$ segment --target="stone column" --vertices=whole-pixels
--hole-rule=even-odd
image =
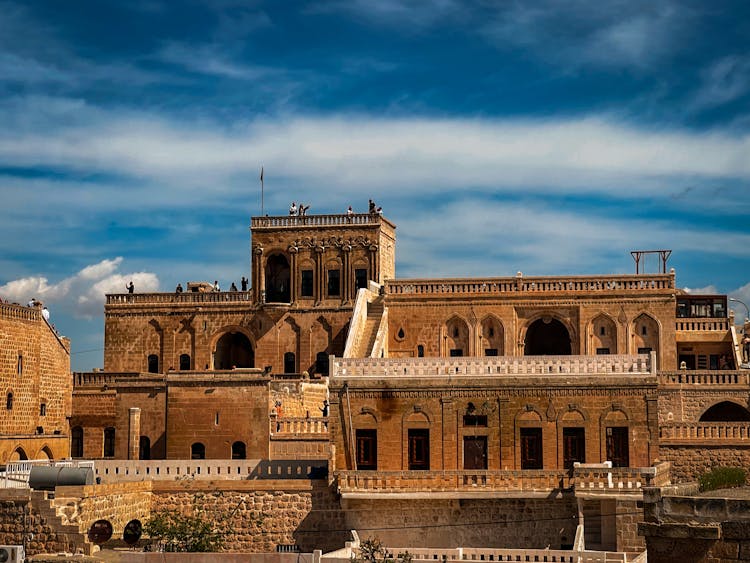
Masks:
[[[452,398],[441,398],[442,416],[442,428],[443,432],[442,439],[442,449],[443,455],[442,466],[441,470],[457,470],[462,468],[458,458],[458,441],[459,439],[456,418],[455,405]]]
[[[325,269],[324,260],[324,252],[325,248],[321,245],[315,247],[315,269],[316,275],[314,276],[315,280],[315,288],[314,292],[315,296],[315,303],[316,305],[321,303],[325,297],[326,291]]]
[[[263,296],[265,292],[265,280],[263,274],[263,247],[259,245],[253,249],[252,287],[253,291],[253,298],[255,303],[260,303],[264,301]]]
[[[509,398],[498,398],[499,439],[500,445],[500,470],[511,469],[515,469],[514,434],[514,427],[513,414],[509,410]]]
[[[128,447],[128,459],[133,460],[139,460],[140,425],[140,421],[141,409],[136,407],[130,407],[129,412]]]
[[[350,270],[350,256],[351,246],[347,244],[342,246],[342,260],[341,283],[341,303],[344,304],[349,302],[351,298],[351,277],[352,273]]]
[[[298,280],[300,275],[297,264],[298,260],[298,247],[293,245],[288,248],[290,256],[290,285],[289,289],[290,293],[290,303],[295,304],[299,288],[299,284]]]

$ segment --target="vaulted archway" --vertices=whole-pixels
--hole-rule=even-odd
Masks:
[[[247,336],[240,332],[228,332],[221,337],[217,342],[214,354],[214,369],[221,370],[226,370],[236,368],[249,368],[254,367],[254,351],[251,343]]]
[[[740,405],[730,401],[724,401],[714,405],[705,411],[701,416],[699,420],[701,422],[743,422],[750,421],[750,411],[746,408]]]
[[[571,337],[568,330],[562,322],[549,316],[545,316],[531,323],[527,329],[524,344],[524,355],[571,355]]]

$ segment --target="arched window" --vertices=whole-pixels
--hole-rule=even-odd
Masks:
[[[72,429],[71,434],[71,457],[78,458],[83,457],[83,440],[84,434],[83,429],[79,426],[77,426]]]
[[[290,302],[290,267],[286,257],[280,254],[274,254],[269,256],[266,264],[265,278],[266,294],[266,301],[270,303],[276,302],[285,303]]]
[[[296,358],[294,352],[286,352],[284,355],[284,373],[296,373]]]
[[[147,359],[148,367],[148,373],[159,373],[159,363],[158,356],[154,354],[150,354]]]
[[[179,358],[179,370],[183,371],[190,370],[191,368],[191,359],[189,354],[181,354]]]
[[[232,444],[232,459],[246,459],[246,447],[245,442],[237,441]]]
[[[6,409],[8,410],[12,410],[13,406],[13,401],[14,397],[12,392],[8,392],[7,394],[6,401]]]
[[[191,444],[191,459],[205,459],[205,445],[199,442]]]
[[[315,370],[317,374],[324,375],[329,375],[329,355],[325,352],[319,352],[316,356],[316,366]]]
[[[140,436],[139,441],[139,459],[144,460],[151,460],[150,445],[150,438],[146,436]]]
[[[115,457],[115,428],[111,427],[104,428],[104,447],[103,451],[104,457]]]
[[[17,358],[17,375],[20,376],[23,374],[23,357],[22,353],[19,352]]]

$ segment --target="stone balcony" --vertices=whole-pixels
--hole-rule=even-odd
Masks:
[[[670,481],[670,463],[661,463],[653,467],[635,468],[612,468],[588,465],[569,470],[498,470],[390,471],[339,471],[335,473],[339,493],[345,498],[429,497],[434,498],[483,498],[517,496],[522,497],[542,497],[569,492],[585,496],[618,495],[640,494],[642,487],[667,485]]]
[[[750,373],[746,370],[725,370],[707,371],[682,370],[678,371],[666,371],[658,373],[658,382],[660,387],[681,387],[686,385],[712,387],[719,388],[742,387],[747,388],[750,384]]]

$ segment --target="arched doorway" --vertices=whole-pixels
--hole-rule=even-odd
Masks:
[[[730,401],[723,401],[707,409],[702,415],[699,420],[701,422],[742,422],[750,421],[750,411],[742,406]]]
[[[524,355],[571,355],[571,340],[569,332],[563,323],[556,319],[549,317],[543,317],[533,322],[528,328],[526,334],[524,350]]]
[[[151,460],[151,449],[150,438],[146,436],[140,436],[139,441],[139,460]]]
[[[290,268],[287,259],[283,255],[275,254],[268,257],[266,264],[265,279],[266,302],[273,303],[288,303],[291,301],[290,296]]]
[[[254,367],[254,352],[251,344],[248,338],[244,334],[237,332],[230,332],[223,335],[217,342],[214,357],[214,369],[222,370],[226,370],[234,368],[249,368]]]

